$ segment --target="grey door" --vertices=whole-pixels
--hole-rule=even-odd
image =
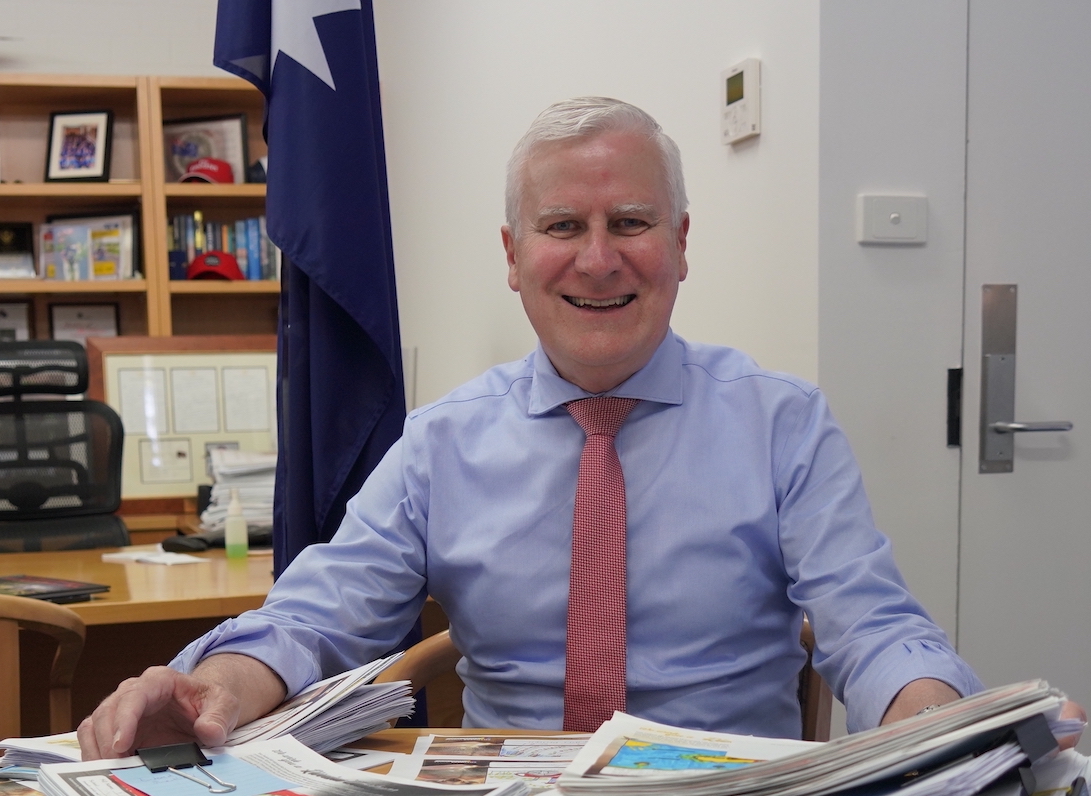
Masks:
[[[1086,706],[1091,706],[1091,529],[1091,147],[1091,2],[1080,0],[971,0],[969,18],[967,121],[964,394],[958,624],[958,648],[990,686],[1037,676],[1046,678]],[[1011,473],[981,474],[978,460],[983,284],[1013,284],[1018,286],[1015,391],[1016,421],[1069,420],[1075,424],[1072,432],[1015,434]]]

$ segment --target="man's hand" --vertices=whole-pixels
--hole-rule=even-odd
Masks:
[[[1060,715],[1061,719],[1072,718],[1080,718],[1086,725],[1087,719],[1087,713],[1081,705],[1071,700],[1067,700],[1062,707]],[[1058,739],[1060,749],[1063,750],[1075,747],[1079,741],[1082,735],[1082,731]]]
[[[220,654],[209,657],[199,665],[192,675],[185,675],[165,667],[151,667],[139,677],[126,680],[80,724],[77,733],[83,759],[117,758],[133,754],[137,748],[192,741],[205,747],[220,746],[235,727],[267,713],[283,701],[286,692],[284,684],[272,670],[253,658],[232,654]]]
[[[880,724],[886,724],[916,715],[921,709],[930,705],[942,705],[960,698],[959,694],[941,681],[926,679],[921,679],[908,684],[894,697]],[[1079,718],[1086,723],[1087,715],[1082,706],[1070,700],[1063,703],[1060,718]],[[1059,749],[1063,750],[1075,747],[1083,733],[1058,738]]]

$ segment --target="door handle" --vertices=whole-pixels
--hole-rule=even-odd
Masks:
[[[1069,421],[1050,421],[1028,422],[1004,421],[997,421],[989,424],[989,428],[1000,433],[1029,432],[1064,432],[1072,430],[1074,424]]]
[[[1013,284],[987,284],[982,286],[982,352],[979,473],[1012,473],[1014,464],[1014,434],[1024,432],[1065,432],[1073,429],[1073,423],[1066,421],[1023,422],[1015,420],[1017,286]]]

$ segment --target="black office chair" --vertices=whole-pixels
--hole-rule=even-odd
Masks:
[[[0,552],[17,552],[74,549],[129,545],[129,533],[123,521],[114,514],[120,503],[123,432],[120,418],[108,405],[92,400],[65,400],[59,396],[83,394],[88,385],[87,355],[80,344],[68,341],[0,341]]]

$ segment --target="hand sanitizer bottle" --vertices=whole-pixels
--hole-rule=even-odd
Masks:
[[[248,532],[246,520],[242,513],[241,504],[237,489],[232,489],[225,525],[225,544],[227,559],[234,559],[245,558],[248,553]]]

